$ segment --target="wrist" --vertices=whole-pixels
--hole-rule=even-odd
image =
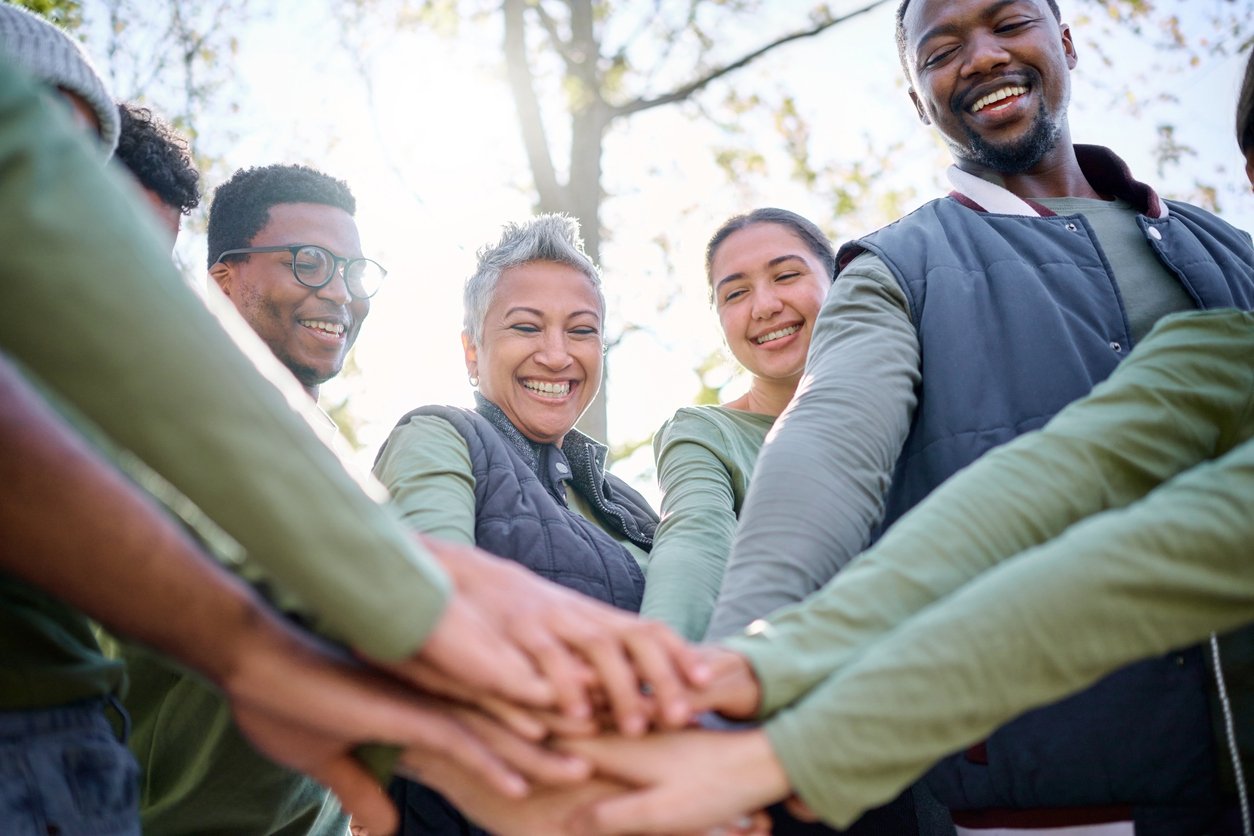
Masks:
[[[754,809],[760,809],[790,797],[793,793],[789,779],[765,732],[759,728],[749,731],[733,733],[736,741],[727,758],[739,785],[756,794],[752,799]]]
[[[728,648],[712,645],[705,645],[700,648],[702,659],[711,672],[708,684],[701,689],[696,699],[698,710],[715,711],[730,719],[741,720],[750,719],[757,716],[761,702],[761,688],[752,667],[746,657]]]
[[[217,687],[230,697],[259,697],[277,684],[273,680],[276,672],[285,669],[285,664],[303,656],[307,650],[306,641],[295,628],[286,623],[281,616],[270,610],[254,597],[239,602],[238,612],[220,638],[214,642],[218,647],[203,669]]]

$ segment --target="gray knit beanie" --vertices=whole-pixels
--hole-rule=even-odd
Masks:
[[[0,51],[7,55],[16,65],[46,84],[64,89],[78,95],[92,107],[100,123],[102,144],[110,156],[116,146],[120,130],[120,118],[115,104],[104,82],[77,41],[54,25],[35,14],[0,0]]]

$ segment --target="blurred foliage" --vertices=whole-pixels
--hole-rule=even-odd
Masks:
[[[603,0],[352,0],[341,5],[340,19],[351,40],[354,54],[365,55],[370,41],[420,26],[461,38],[467,25],[495,24],[501,33],[505,74],[516,104],[516,129],[528,158],[537,211],[570,213],[580,220],[588,254],[600,264],[602,227],[604,140],[611,126],[648,110],[689,102],[716,81],[734,73],[791,42],[821,34],[890,0],[818,4],[807,13],[797,14],[790,30],[758,37],[752,47],[728,56],[721,33],[727,26],[766,14],[767,4],[761,0],[700,0],[617,3]],[[593,437],[606,438],[605,406],[600,394],[579,425]],[[728,150],[718,160],[729,171],[738,166],[761,166],[750,153]],[[804,122],[794,117],[787,124],[799,143],[806,141]],[[364,64],[358,67],[367,84],[371,70]]]
[[[77,32],[82,24],[82,0],[13,0],[15,4],[30,10],[42,16],[61,27],[72,32]]]

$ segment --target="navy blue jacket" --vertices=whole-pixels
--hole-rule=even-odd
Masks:
[[[638,611],[643,597],[644,576],[634,557],[608,533],[569,508],[565,490],[577,489],[607,525],[647,551],[651,547],[658,517],[641,495],[604,470],[605,448],[575,430],[568,431],[561,448],[536,443],[524,437],[494,404],[477,395],[478,411],[448,406],[424,406],[404,415],[396,426],[404,426],[414,415],[433,415],[449,421],[467,443],[475,484],[475,541],[477,547],[513,560],[549,580],[625,610]],[[388,789],[401,814],[401,836],[488,836],[487,832],[469,822],[448,800],[429,787],[396,777]]]
[[[514,428],[495,405],[480,397],[478,411],[439,405],[422,406],[401,417],[398,428],[417,415],[432,415],[448,421],[466,441],[475,481],[475,546],[515,561],[549,580],[625,610],[638,611],[643,597],[644,575],[634,557],[607,532],[568,507],[566,489],[578,490],[608,526],[647,551],[651,546],[658,517],[641,495],[604,469],[605,448],[575,430],[568,432],[561,447],[533,443]]]
[[[1133,345],[1120,293],[1095,234],[1082,216],[1057,216],[1038,205],[1032,214],[991,214],[965,196],[956,194],[928,204],[903,219],[840,250],[841,266],[865,250],[884,260],[906,294],[920,344],[922,375],[916,411],[886,498],[885,528],[951,475],[992,448],[1038,427],[1108,376]],[[1171,819],[1161,832],[1186,832],[1166,806],[1203,807],[1214,802],[1216,753],[1211,735],[1204,655],[1196,649],[1124,668],[1083,693],[1008,723],[980,749],[945,760],[929,775],[929,785],[952,810],[1127,804],[1160,808],[1136,812],[1140,833]],[[1143,213],[1137,218],[1147,242],[1200,308],[1254,307],[1254,255],[1249,236],[1197,207],[1162,200],[1131,178],[1122,162],[1103,149],[1078,145],[1076,154],[1095,189],[1128,200]]]

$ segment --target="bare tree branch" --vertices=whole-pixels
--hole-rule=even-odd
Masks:
[[[524,0],[504,0],[504,46],[508,78],[517,111],[524,146],[541,205],[563,205],[567,202],[564,188],[559,183],[551,154],[526,48]]]
[[[536,15],[549,38],[554,51],[561,57],[569,73],[574,71],[574,59],[569,48],[570,44],[561,37],[557,22],[548,12],[543,2],[537,2],[532,5]]]
[[[368,51],[359,48],[350,41],[351,24],[342,18],[339,39],[341,47],[354,69],[363,88],[376,142],[382,154],[385,166],[392,172],[396,180],[418,205],[425,202],[417,188],[412,185],[386,139],[379,117],[380,111],[374,80],[374,75],[366,57]]]
[[[609,59],[611,64],[625,61],[627,51],[635,40],[642,36],[652,23],[652,18],[660,14],[662,0],[653,0],[653,7],[651,15],[643,15],[639,24],[630,35],[625,38],[620,46]]]
[[[639,98],[625,104],[612,108],[612,118],[629,115],[653,108],[685,100],[714,81],[744,67],[778,47],[793,41],[815,36],[834,26],[866,13],[883,4],[889,0],[875,0],[866,6],[844,15],[827,19],[809,28],[780,37],[730,63],[718,68],[670,93],[651,98]]]

